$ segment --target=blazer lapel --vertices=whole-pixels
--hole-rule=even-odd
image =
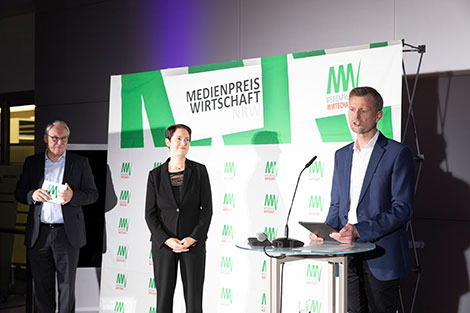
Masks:
[[[65,158],[65,165],[63,178],[62,183],[63,184],[68,181],[68,177],[70,177],[72,171],[73,163],[73,162],[69,154],[70,153],[66,153]]]
[[[174,196],[174,194],[172,188],[168,170],[168,160],[166,161],[162,167],[162,176],[161,174],[162,184],[165,191],[168,195],[168,198],[171,199],[172,202],[175,207],[178,207],[178,205]]]
[[[344,169],[345,185],[343,190],[344,194],[344,199],[348,199],[347,206],[346,208],[349,208],[350,204],[349,203],[350,195],[349,197],[350,191],[350,184],[351,174],[352,164],[353,152],[353,148],[354,142],[347,151],[346,159],[344,161]]]
[[[190,163],[187,159],[184,173],[183,186],[182,195],[183,193],[182,199],[184,199],[185,194],[187,189],[188,189],[187,187],[189,183],[192,172],[192,169]]]
[[[371,180],[382,157],[385,151],[384,147],[386,144],[386,138],[379,132],[379,136],[375,145],[372,152],[366,172],[363,183],[358,203],[359,204],[362,200],[364,196],[370,185]]]

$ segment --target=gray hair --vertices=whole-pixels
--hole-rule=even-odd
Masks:
[[[70,136],[70,130],[67,124],[63,121],[59,120],[56,120],[48,124],[47,125],[45,129],[45,133],[47,136],[49,132],[52,127],[56,126],[60,126],[64,127],[67,131],[68,132],[68,136]]]

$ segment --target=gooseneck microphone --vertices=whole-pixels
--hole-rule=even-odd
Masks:
[[[303,242],[298,240],[289,238],[289,229],[288,224],[293,205],[296,193],[302,173],[317,159],[317,156],[314,156],[305,166],[300,173],[298,177],[296,185],[287,217],[285,227],[285,237],[278,238],[274,240],[273,241],[273,245],[278,248],[293,248],[305,246]]]

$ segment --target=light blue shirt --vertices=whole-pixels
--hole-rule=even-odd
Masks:
[[[64,173],[66,152],[55,162],[50,160],[47,155],[47,149],[45,155],[45,161],[44,180],[46,180],[57,183],[62,184]],[[62,211],[62,207],[60,204],[48,202],[44,202],[42,206],[40,220],[44,223],[64,223]]]

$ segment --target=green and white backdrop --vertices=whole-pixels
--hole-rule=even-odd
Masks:
[[[265,230],[270,239],[283,236],[284,224],[298,174],[314,154],[319,157],[302,176],[290,219],[290,236],[308,243],[308,231],[299,225],[297,221],[324,221],[328,211],[335,150],[354,139],[346,119],[348,93],[353,87],[367,85],[376,88],[385,99],[384,115],[378,126],[386,136],[399,141],[401,124],[401,77],[402,47],[400,41],[345,48],[313,51],[206,65],[115,76],[111,76],[109,121],[108,160],[113,188],[117,201],[113,209],[106,213],[107,251],[103,257],[100,304],[100,312],[141,313],[155,313],[156,294],[151,255],[150,234],[144,219],[144,209],[148,172],[166,160],[169,154],[164,142],[164,131],[170,124],[181,123],[189,125],[193,131],[191,147],[187,157],[207,165],[212,188],[214,213],[208,236],[204,307],[205,313],[238,312],[268,312],[267,258],[261,253],[242,251],[234,244]],[[283,307],[285,311],[294,312],[300,307],[315,312],[326,312],[328,308],[326,270],[321,263],[309,260],[285,264]],[[185,312],[181,282],[177,282],[174,312]]]

